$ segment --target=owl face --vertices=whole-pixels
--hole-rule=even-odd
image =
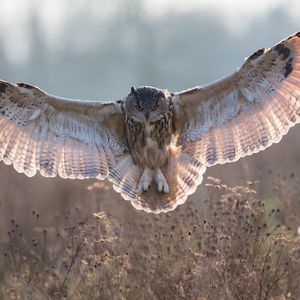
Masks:
[[[170,100],[172,96],[170,92],[166,90],[163,90],[151,87],[140,87],[136,88],[132,87],[131,91],[125,99],[124,104],[124,110],[127,115],[132,118],[136,121],[141,123],[154,122],[160,119],[168,112],[169,108]]]

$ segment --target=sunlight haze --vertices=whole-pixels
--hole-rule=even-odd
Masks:
[[[55,49],[60,47],[59,43],[62,36],[62,32],[65,25],[71,22],[83,11],[89,14],[89,20],[81,20],[85,23],[88,22],[96,25],[99,19],[103,22],[112,18],[119,5],[125,3],[126,0],[103,1],[45,0],[41,1],[33,0],[1,0],[0,23],[0,37],[3,43],[3,47],[8,59],[17,63],[21,63],[29,57],[30,53],[30,49],[29,41],[31,33],[29,31],[30,13],[35,12],[38,23],[47,37],[46,42],[49,48]],[[148,18],[154,22],[158,18],[163,18],[173,15],[194,13],[198,11],[203,12],[209,16],[216,17],[222,21],[225,27],[229,31],[233,34],[242,34],[249,30],[252,23],[258,18],[267,17],[271,12],[281,11],[285,12],[288,17],[296,21],[299,21],[299,16],[300,2],[296,0],[284,1],[286,0],[259,0],[245,1],[233,0],[229,1],[207,0],[191,0],[187,1],[171,0],[143,0],[143,1],[130,1],[132,7],[137,6],[142,7]]]

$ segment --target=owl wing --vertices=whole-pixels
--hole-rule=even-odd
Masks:
[[[111,171],[128,151],[127,143],[125,139],[123,119],[120,105],[116,102],[108,102],[110,103],[66,99],[52,96],[33,86],[21,83],[14,85],[4,81],[0,81],[0,160],[7,164],[12,164],[17,171],[24,173],[28,176],[34,176],[38,170],[43,176],[52,177],[58,175],[64,178],[96,178],[103,179],[109,176]]]
[[[261,151],[268,147],[273,143],[277,143],[290,128],[300,121],[300,32],[287,38],[270,49],[260,49],[250,56],[236,72],[226,78],[202,87],[197,87],[177,93],[174,97],[175,119],[178,133],[177,138],[177,145],[183,153],[188,153],[200,161],[205,167],[235,161],[242,157]]]

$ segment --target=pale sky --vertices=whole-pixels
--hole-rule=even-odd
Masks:
[[[28,57],[30,49],[29,40],[30,35],[28,23],[30,15],[30,11],[36,10],[42,28],[47,37],[48,46],[54,45],[58,46],[57,40],[59,41],[65,22],[76,19],[76,15],[83,9],[90,11],[90,20],[102,18],[105,22],[105,18],[110,18],[113,14],[119,2],[124,1],[129,1],[132,3],[138,3],[138,1],[143,1],[149,18],[155,21],[155,18],[164,17],[165,14],[180,14],[192,11],[204,11],[213,16],[217,16],[233,34],[242,34],[247,30],[254,18],[262,17],[271,11],[278,9],[285,11],[289,17],[297,22],[300,20],[300,0],[222,0],[134,0],[102,0],[104,1],[96,0],[0,0],[1,7],[0,14],[0,37],[8,59],[17,62],[22,62]]]
[[[276,9],[285,10],[288,16],[298,22],[300,19],[300,0],[185,0],[144,0],[148,11],[155,15],[160,15],[167,12],[172,13],[179,13],[199,10],[208,12],[208,14],[217,15],[224,21],[224,24],[228,29],[237,34],[242,34],[248,27],[253,19],[264,16],[269,12]]]
[[[242,18],[245,16],[258,15],[263,14],[271,9],[281,7],[291,12],[300,7],[300,4],[298,0],[243,0],[245,1],[237,0],[189,0],[145,0],[144,2],[146,3],[148,8],[153,11],[160,11],[165,12],[170,10],[175,11],[185,10],[186,11],[198,9],[211,9],[216,11],[223,15],[227,15],[231,17],[235,17]]]

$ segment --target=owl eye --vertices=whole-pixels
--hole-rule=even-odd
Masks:
[[[140,103],[137,103],[136,106],[137,111],[142,111],[142,107],[138,104]]]
[[[156,103],[152,108],[153,111],[157,110],[159,106],[157,102]]]

